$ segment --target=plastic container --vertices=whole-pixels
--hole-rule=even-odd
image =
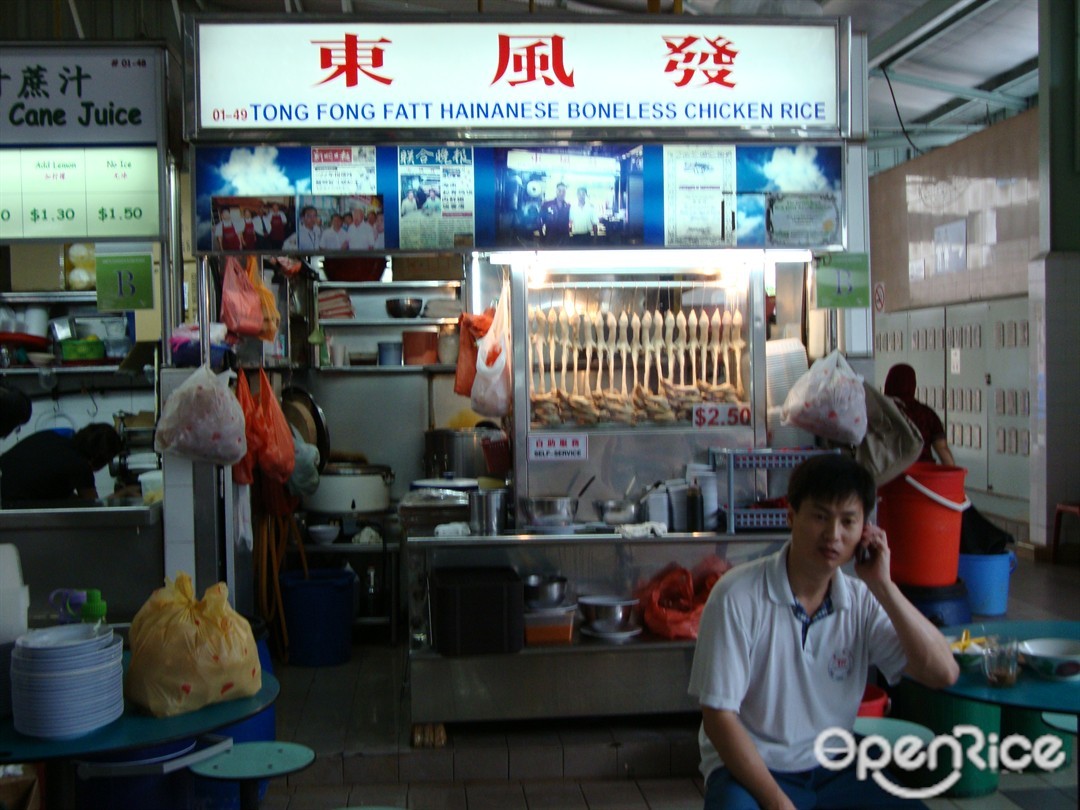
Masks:
[[[437,348],[438,336],[435,332],[406,330],[402,334],[404,365],[429,365],[434,364],[438,361]]]
[[[1010,551],[1000,554],[959,554],[959,575],[967,587],[972,614],[988,616],[997,616],[1005,614],[1007,609],[1010,577],[1017,564],[1016,554]]]
[[[546,610],[538,613],[525,613],[524,618],[525,646],[567,645],[572,643],[574,623],[577,605],[570,605],[565,607]]]
[[[378,366],[401,366],[403,358],[403,344],[400,342],[378,342]]]
[[[286,571],[280,577],[286,626],[289,640],[289,663],[301,666],[332,666],[349,662],[352,650],[351,628],[354,611],[355,576],[350,569],[309,569],[309,578],[305,580],[303,571]]]
[[[965,495],[964,482],[966,472],[964,468],[916,462],[903,474],[879,489],[878,521],[888,534],[891,556],[891,575],[896,584],[929,587],[949,586],[956,582],[958,573],[962,513],[970,504]]]
[[[881,688],[871,684],[866,686],[864,693],[857,715],[861,717],[883,717],[888,713],[889,703],[889,695]]]
[[[138,480],[141,488],[142,497],[145,504],[150,504],[164,500],[163,470],[152,470],[143,473],[138,476]]]
[[[972,617],[968,591],[963,581],[958,581],[951,585],[938,588],[928,588],[913,586],[900,586],[901,590],[913,605],[937,627],[954,626],[969,623]]]

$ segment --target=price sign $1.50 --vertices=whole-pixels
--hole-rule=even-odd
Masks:
[[[693,406],[692,419],[693,427],[700,429],[740,426],[751,426],[751,411],[749,403],[700,403]]]

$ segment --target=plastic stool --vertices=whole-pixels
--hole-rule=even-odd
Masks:
[[[261,779],[277,776],[282,776],[301,770],[313,762],[315,755],[312,749],[295,743],[274,741],[237,743],[230,749],[216,756],[190,766],[192,772],[202,777],[238,781],[241,810],[257,810],[259,801],[259,783]]]
[[[1061,502],[1056,505],[1054,525],[1054,530],[1051,545],[1051,562],[1056,563],[1058,558],[1058,549],[1060,538],[1062,519],[1065,514],[1073,514],[1080,520],[1080,503],[1074,502]]]

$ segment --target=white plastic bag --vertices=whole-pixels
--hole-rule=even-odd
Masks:
[[[203,365],[193,372],[165,401],[155,434],[155,451],[222,465],[232,465],[244,457],[247,448],[243,410],[229,386],[229,380],[235,373],[227,372],[217,375],[207,366]]]
[[[504,283],[491,326],[488,331],[477,343],[476,375],[471,392],[471,408],[482,416],[501,417],[509,414],[512,397],[512,378],[509,312],[509,285]]]
[[[287,490],[294,495],[311,495],[317,490],[320,482],[318,467],[320,460],[320,455],[317,447],[307,443],[295,427],[290,425],[294,441],[295,463],[294,470],[287,483]]]
[[[853,371],[838,349],[816,361],[804,375],[797,380],[786,397],[782,411],[783,423],[804,429],[826,439],[856,445],[862,443],[867,431],[867,414],[862,378]]]

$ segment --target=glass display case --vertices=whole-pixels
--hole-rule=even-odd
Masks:
[[[518,526],[527,525],[520,503],[526,497],[575,494],[571,489],[592,479],[588,502],[580,504],[578,520],[593,520],[591,500],[631,496],[658,482],[686,477],[687,466],[709,465],[709,448],[766,446],[764,268],[780,258],[764,251],[721,250],[709,251],[665,251],[513,252],[490,255],[489,261],[509,273],[513,298],[515,487],[518,501]]]

